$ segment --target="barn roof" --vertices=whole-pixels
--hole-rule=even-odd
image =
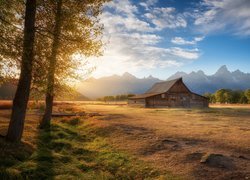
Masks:
[[[130,99],[142,99],[156,95],[160,94],[158,93],[146,93],[142,94],[138,94],[129,98]]]
[[[163,93],[168,91],[177,81],[182,80],[182,78],[177,78],[179,79],[176,79],[168,81],[160,82],[153,85],[146,93]]]
[[[129,98],[130,99],[143,99],[147,97],[149,97],[163,93],[167,92],[177,81],[182,80],[182,78],[177,78],[179,79],[176,79],[168,81],[161,82],[154,84],[147,92],[143,94],[139,94]]]

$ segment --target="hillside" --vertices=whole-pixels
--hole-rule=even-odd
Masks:
[[[218,69],[216,73],[212,75],[207,75],[202,71],[200,70],[196,72],[187,73],[183,72],[178,72],[166,79],[168,80],[183,77],[184,81],[191,90],[197,93],[202,94],[208,92],[212,93],[219,89],[223,88],[227,88],[235,90],[240,89],[244,90],[250,87],[250,73],[244,73],[239,70],[234,71],[230,72],[225,65]],[[128,73],[126,73],[121,76],[115,75],[107,77],[104,77],[97,79],[92,78],[85,81],[80,84],[77,89],[80,92],[90,98],[96,98],[108,95],[113,95],[131,93],[136,94],[145,92],[149,88],[155,83],[163,80],[149,76],[150,77],[140,79]]]
[[[17,87],[16,83],[17,84],[16,80],[10,80],[12,81],[7,81],[1,84],[0,87],[0,99],[3,100],[13,100]],[[88,100],[90,99],[79,92],[75,90],[72,88],[68,87],[69,90],[70,88],[70,92],[67,92],[63,93],[63,96],[57,97],[56,100],[76,100],[80,101],[84,100]],[[41,99],[44,99],[44,97],[41,97]],[[32,96],[32,93],[31,91],[31,95]],[[33,98],[31,97],[31,99]]]

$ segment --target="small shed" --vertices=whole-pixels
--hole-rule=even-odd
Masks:
[[[200,108],[204,108],[208,107],[209,102],[208,98],[205,97],[195,93],[191,92],[184,83],[181,77],[173,80],[161,82],[155,84],[147,91],[143,94],[139,94],[129,98],[128,103],[129,105],[133,106],[154,107],[170,107],[191,108],[195,107]]]

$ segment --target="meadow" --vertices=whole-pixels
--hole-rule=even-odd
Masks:
[[[23,141],[18,146],[6,143],[0,138],[0,177],[22,179],[45,179],[51,177],[56,179],[154,179],[250,179],[250,105],[240,105],[215,105],[207,109],[174,109],[160,108],[150,109],[129,107],[124,103],[113,105],[113,104],[70,102],[57,102],[54,109],[55,113],[80,113],[85,115],[70,117],[53,117],[51,130],[38,130],[37,126],[43,107],[42,103],[35,104],[30,102],[25,127]],[[6,104],[0,111],[0,134],[5,135],[8,126],[10,111]]]

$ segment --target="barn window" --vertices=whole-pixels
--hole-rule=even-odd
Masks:
[[[161,94],[161,98],[165,98],[165,94]]]

